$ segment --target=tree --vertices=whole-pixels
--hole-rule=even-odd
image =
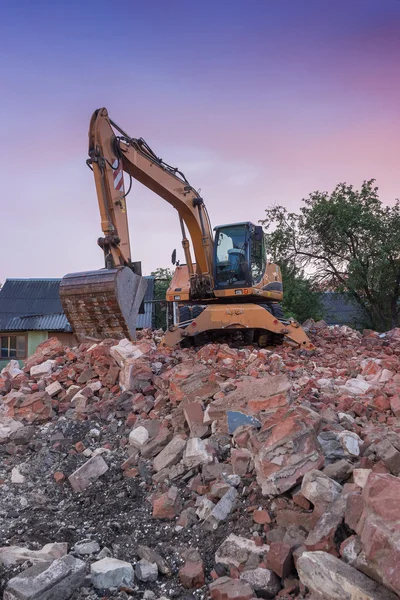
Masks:
[[[166,328],[167,323],[166,314],[167,310],[166,295],[167,290],[172,280],[173,274],[171,268],[159,268],[150,274],[155,278],[154,291],[154,300],[159,301],[155,303],[155,328]]]
[[[283,286],[283,300],[282,305],[286,317],[292,317],[301,323],[305,321],[310,317],[317,321],[322,318],[323,313],[321,301],[321,294],[314,288],[313,284],[309,279],[305,277],[302,271],[298,272],[296,267],[285,261],[280,261],[279,265],[281,270]]]
[[[299,214],[291,213],[281,206],[275,206],[266,210],[266,219],[262,222],[267,231],[267,242],[275,261],[279,262],[286,261],[293,269],[308,270],[311,281],[322,289],[333,289],[347,293],[361,308],[366,316],[369,326],[381,331],[398,325],[400,310],[400,208],[398,199],[393,206],[384,206],[378,197],[378,188],[374,186],[374,180],[364,181],[360,191],[345,183],[338,184],[332,193],[316,191],[304,200]]]

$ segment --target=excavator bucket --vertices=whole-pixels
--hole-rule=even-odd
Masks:
[[[63,308],[75,335],[79,341],[88,337],[98,339],[110,338],[119,339],[126,337],[134,341],[139,310],[145,295],[147,284],[146,279],[136,274],[128,267],[120,267],[116,268],[68,274],[62,280],[60,286],[60,297]]]

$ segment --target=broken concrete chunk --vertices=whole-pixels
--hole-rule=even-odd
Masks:
[[[238,567],[242,564],[246,564],[249,559],[254,558],[257,560],[261,560],[265,553],[267,553],[269,549],[268,545],[257,546],[254,540],[241,537],[234,534],[230,534],[218,549],[215,555],[215,562],[220,563],[229,567],[233,566]]]
[[[23,571],[18,575],[9,581],[2,600],[67,600],[84,582],[86,567],[85,563],[71,555],[67,555],[55,560],[51,563],[47,562],[39,563]]]
[[[326,476],[339,482],[346,480],[352,474],[353,467],[347,460],[342,459],[326,466],[322,471]]]
[[[343,448],[345,455],[352,457],[356,457],[360,455],[360,448],[362,441],[360,437],[356,433],[348,431],[344,431],[339,433],[338,438]]]
[[[334,431],[322,431],[318,436],[318,440],[320,444],[327,459],[332,460],[336,460],[341,458],[345,455],[343,447],[339,440],[338,436],[338,432]]]
[[[296,566],[301,582],[305,585],[313,592],[317,594],[321,594],[328,600],[357,600],[362,598],[362,600],[395,600],[397,596],[383,586],[372,580],[352,567],[326,552],[317,551],[315,552],[303,552],[297,561]]]
[[[357,468],[359,469],[354,469],[352,473],[353,477],[353,480],[355,484],[362,488],[364,488],[367,482],[369,476],[372,471],[371,469],[367,469]]]
[[[299,483],[308,471],[320,468],[324,462],[324,458],[312,424],[308,418],[307,423],[300,409],[290,409],[281,415],[275,414],[276,421],[268,428],[255,435],[261,445],[255,457],[255,466],[257,473],[257,480],[262,489],[262,493],[270,497],[274,497],[290,489]]]
[[[128,339],[124,338],[125,339],[120,340],[118,344],[110,348],[110,354],[116,361],[120,367],[123,367],[127,359],[136,359],[142,357],[143,353],[140,347],[131,343]]]
[[[204,527],[206,530],[213,531],[218,528],[219,524],[227,519],[229,515],[234,508],[236,499],[238,494],[237,490],[232,486],[223,496],[213,508],[210,513],[206,518],[204,523]]]
[[[63,388],[59,382],[55,381],[49,385],[45,388],[46,393],[51,397],[53,397],[63,390]]]
[[[16,546],[0,547],[0,565],[7,567],[9,566],[22,564],[28,560],[34,564],[38,562],[48,562],[66,555],[68,551],[68,543],[51,543],[46,545],[40,550],[31,550],[27,548]]]
[[[301,492],[304,497],[315,505],[323,506],[327,506],[333,502],[341,493],[343,489],[341,485],[320,471],[316,470],[311,470],[304,476],[301,487]]]
[[[251,600],[254,596],[254,591],[250,584],[244,581],[227,577],[220,577],[209,585],[210,594],[212,600]]]
[[[108,470],[108,466],[100,454],[91,458],[87,461],[72,474],[68,478],[71,485],[75,492],[82,492]]]
[[[76,543],[73,548],[74,552],[80,555],[88,555],[95,554],[100,552],[100,547],[99,543],[93,540],[87,539],[88,540],[83,540]]]
[[[370,390],[372,386],[363,379],[358,379],[354,378],[348,380],[345,385],[339,386],[341,391],[355,395],[363,395]]]
[[[25,481],[25,477],[24,475],[20,473],[19,469],[16,467],[15,466],[12,470],[11,475],[11,482],[17,484],[23,484]]]
[[[202,498],[199,503],[196,512],[197,517],[202,520],[205,520],[210,513],[214,509],[215,505],[210,499],[206,498]]]
[[[135,574],[138,579],[143,582],[153,582],[157,581],[158,575],[158,568],[156,564],[152,563],[145,559],[142,559],[136,563],[135,568]]]
[[[147,442],[150,436],[148,430],[142,426],[138,426],[131,431],[129,435],[129,444],[139,449]]]
[[[158,472],[162,470],[178,463],[182,456],[184,449],[186,445],[186,441],[179,435],[174,437],[156,457],[153,462],[154,471]]]
[[[159,553],[147,546],[139,545],[137,548],[137,553],[140,558],[146,560],[151,563],[155,563],[157,565],[159,573],[166,576],[171,576],[171,569],[167,562]]]
[[[345,513],[348,493],[343,492],[329,505],[307,537],[304,544],[308,550],[321,550],[334,553],[336,550],[335,537],[337,529],[342,522]]]
[[[255,568],[257,569],[247,570],[240,575],[240,579],[250,584],[259,597],[271,599],[275,598],[281,588],[280,581],[276,574],[270,570],[265,568]]]
[[[53,367],[57,361],[53,360],[46,360],[46,361],[38,365],[34,366],[31,367],[30,372],[31,377],[37,379],[50,376],[52,372]]]
[[[120,587],[124,585],[131,586],[134,580],[134,570],[132,565],[127,562],[113,558],[104,558],[91,564],[91,581],[94,587],[98,589],[112,590]]]
[[[205,443],[202,439],[198,438],[190,438],[187,442],[184,454],[183,461],[185,465],[189,468],[194,468],[200,465],[209,463],[213,462],[213,456],[208,451]]]
[[[398,531],[400,520],[400,506],[399,502],[400,492],[400,478],[387,474],[371,473],[362,492],[362,510],[361,517],[355,525],[355,529],[360,538],[362,549],[367,560],[369,573],[389,587],[398,594],[400,594],[400,580],[398,566],[400,559],[400,552],[398,540]]]

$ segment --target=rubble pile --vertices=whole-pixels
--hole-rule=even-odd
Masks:
[[[200,348],[157,349],[158,333],[142,332],[136,343],[125,340],[88,341],[73,349],[64,347],[55,337],[43,342],[21,368],[14,360],[0,373],[0,591],[6,600],[95,599],[100,598],[252,600],[259,598],[303,599],[308,598],[389,600],[400,597],[400,503],[400,329],[383,334],[309,322],[308,327],[317,350],[312,353],[284,346],[268,349],[211,343]]]

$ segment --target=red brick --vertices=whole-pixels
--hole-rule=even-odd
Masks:
[[[306,510],[310,510],[311,506],[310,502],[300,493],[296,493],[298,494],[293,494],[292,498],[294,503],[302,508]]]
[[[194,562],[190,561],[185,564],[179,571],[179,578],[184,588],[190,589],[202,587],[205,583],[205,579],[203,563],[202,561],[196,561]]]
[[[65,480],[65,476],[64,473],[60,472],[61,471],[56,471],[54,474],[54,478],[57,483],[59,483]]]
[[[255,510],[253,513],[253,519],[255,523],[260,524],[267,524],[271,523],[271,519],[268,512],[265,510]]]
[[[152,514],[153,518],[164,519],[172,519],[178,515],[180,511],[181,504],[179,492],[176,487],[171,487],[168,491],[157,498],[153,499],[153,512]]]
[[[292,553],[292,547],[284,542],[272,542],[266,557],[266,566],[280,577],[283,578],[287,577],[291,572],[294,567]]]

